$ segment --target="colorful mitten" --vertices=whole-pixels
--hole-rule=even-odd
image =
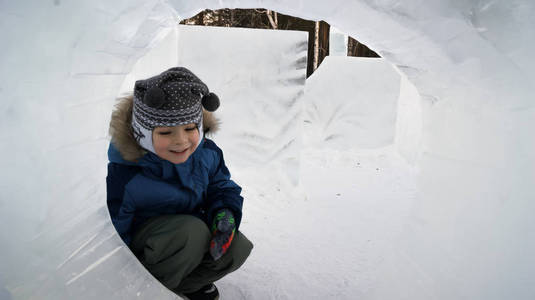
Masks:
[[[234,237],[236,226],[234,217],[232,211],[228,209],[223,209],[218,212],[214,218],[212,228],[212,239],[210,243],[210,248],[209,250],[212,257],[216,260],[220,258],[225,254],[229,247]]]

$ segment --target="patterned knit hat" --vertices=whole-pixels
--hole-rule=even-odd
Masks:
[[[201,136],[199,143],[202,139],[202,107],[209,111],[215,111],[219,106],[219,98],[214,94],[209,92],[208,87],[188,69],[181,67],[174,67],[160,74],[150,78],[136,81],[134,91],[134,98],[132,122],[132,126],[135,138],[139,145],[145,149],[155,153],[152,141],[152,131],[157,127],[169,127],[194,123],[196,124]]]

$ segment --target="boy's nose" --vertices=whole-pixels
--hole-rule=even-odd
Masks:
[[[173,142],[176,144],[182,144],[186,142],[187,140],[187,136],[185,134],[181,133],[177,133],[174,138]]]

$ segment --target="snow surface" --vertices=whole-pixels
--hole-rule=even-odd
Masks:
[[[215,138],[223,147],[233,173],[247,197],[243,230],[255,243],[254,253],[243,268],[220,282],[223,299],[355,299],[535,299],[535,220],[532,216],[535,204],[535,142],[532,131],[535,121],[534,97],[535,3],[529,0],[343,1],[165,1],[161,0],[99,1],[32,1],[0,2],[0,129],[1,168],[0,211],[2,248],[0,258],[0,299],[174,299],[173,295],[152,278],[121,243],[110,222],[105,203],[107,128],[113,102],[130,72],[156,72],[164,61],[191,64],[227,97],[220,113],[226,128]],[[384,88],[384,102],[353,101],[321,80],[322,68],[343,71],[361,65],[353,60],[340,64],[330,58],[304,86],[301,47],[303,34],[221,29],[213,38],[220,42],[225,34],[249,41],[225,46],[222,57],[202,56],[214,50],[211,38],[195,40],[196,33],[183,33],[190,42],[181,44],[180,30],[175,32],[176,19],[190,17],[203,8],[262,7],[305,18],[326,21],[374,49],[401,74]],[[330,88],[334,102],[326,111],[335,112],[336,105],[350,108],[355,117],[334,118],[338,123],[331,133],[348,137],[317,144],[326,132],[310,132],[307,128],[329,128],[324,122],[330,118],[311,114],[315,96]],[[153,48],[163,52],[153,69],[135,68],[136,62]],[[221,64],[221,77],[215,76],[207,57]],[[253,48],[263,44],[263,39],[281,41],[280,46]],[[353,77],[338,80],[341,87],[357,80],[359,71]],[[249,103],[229,96],[242,90]],[[356,102],[366,105],[363,116],[354,111]],[[366,124],[367,130],[345,128],[347,124]],[[380,91],[369,91],[362,95],[381,95]],[[277,101],[265,102],[270,92]],[[370,77],[383,77],[383,73],[370,73]],[[171,49],[158,44],[165,40]]]

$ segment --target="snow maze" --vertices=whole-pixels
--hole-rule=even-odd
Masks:
[[[243,230],[256,246],[243,268],[218,282],[223,299],[533,299],[535,295],[535,203],[534,91],[535,81],[535,4],[528,0],[494,1],[294,1],[47,1],[0,2],[0,79],[0,137],[2,178],[0,192],[0,299],[177,299],[145,270],[119,238],[110,222],[105,201],[105,185],[109,118],[116,96],[138,77],[161,71],[172,63],[188,66],[220,94],[222,129],[214,138],[223,148],[234,178],[245,190]],[[324,20],[363,42],[385,59],[373,61],[329,56],[314,75],[305,81],[306,34],[300,32],[184,27],[177,28],[176,22],[207,8],[248,8],[262,7],[311,20]],[[358,96],[349,99],[347,90]]]

